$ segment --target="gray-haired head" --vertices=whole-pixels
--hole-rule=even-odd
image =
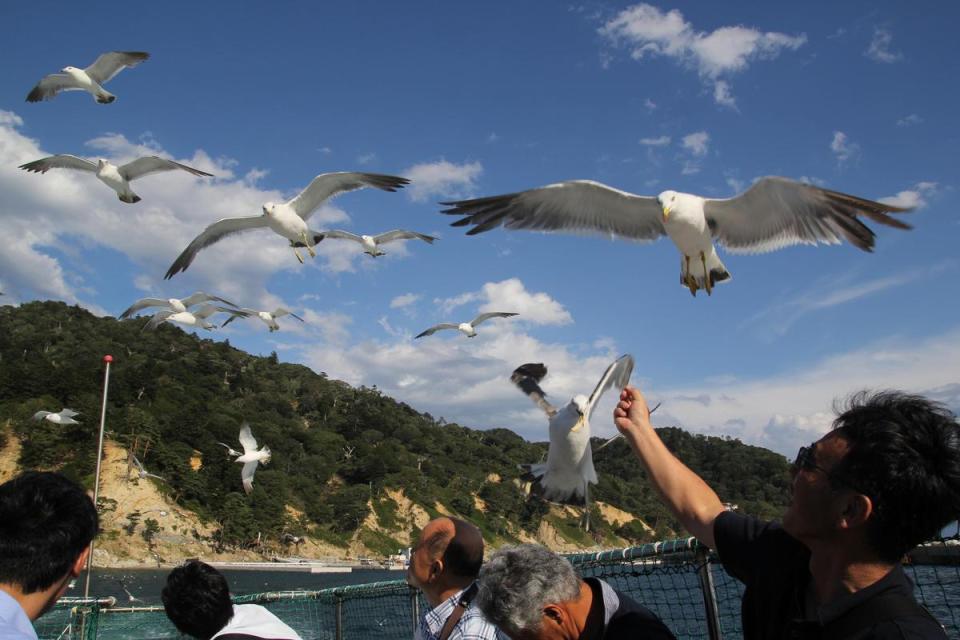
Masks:
[[[540,545],[525,544],[501,549],[492,555],[481,570],[479,577],[479,589],[475,602],[486,618],[508,635],[514,638],[534,632],[541,627],[544,606],[573,600],[579,596],[581,581],[568,561]]]

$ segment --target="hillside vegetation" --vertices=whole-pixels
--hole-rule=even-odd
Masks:
[[[640,466],[622,440],[604,449],[594,460],[600,481],[592,495],[610,508],[594,507],[590,535],[577,526],[580,510],[556,508],[524,495],[517,464],[542,459],[547,443],[530,443],[506,428],[482,431],[447,422],[387,397],[375,388],[353,387],[303,366],[279,362],[276,353],[264,358],[163,325],[156,331],[141,331],[144,321],[96,317],[82,309],[55,302],[34,302],[17,307],[0,307],[0,423],[9,426],[0,436],[4,454],[13,451],[20,468],[58,469],[89,487],[93,487],[104,354],[113,354],[107,418],[108,438],[135,452],[147,468],[167,479],[155,485],[182,509],[194,512],[207,526],[203,538],[214,549],[247,547],[259,538],[274,543],[305,536],[344,548],[353,543],[374,553],[394,552],[417,532],[415,512],[428,516],[453,512],[478,523],[491,544],[536,539],[576,547],[623,545],[683,535],[648,484]],[[734,440],[692,435],[674,427],[659,430],[669,447],[716,488],[722,499],[758,515],[777,516],[787,502],[788,466],[783,456]],[[244,495],[239,468],[218,441],[238,447],[237,434],[242,421],[249,421],[258,442],[271,448],[274,461],[257,469],[253,493]],[[29,419],[38,410],[58,411],[65,406],[81,412],[79,425],[63,426]],[[613,517],[618,508],[628,513]]]

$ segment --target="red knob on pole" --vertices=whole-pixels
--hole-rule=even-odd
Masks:
[[[113,361],[113,356],[111,355],[105,355],[103,358],[103,362],[108,363],[114,362]]]

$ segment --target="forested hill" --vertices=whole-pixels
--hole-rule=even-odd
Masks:
[[[80,308],[54,302],[33,302],[18,307],[0,306],[0,422],[5,450],[14,436],[20,444],[20,467],[57,469],[91,487],[93,483],[104,354],[113,354],[107,415],[108,437],[128,448],[133,447],[148,469],[168,480],[157,485],[185,509],[216,525],[219,546],[242,546],[258,536],[304,535],[341,545],[359,540],[371,551],[394,550],[409,537],[410,521],[395,499],[398,490],[429,514],[458,513],[478,523],[491,543],[537,538],[548,523],[563,540],[583,546],[638,542],[680,534],[647,483],[639,465],[622,440],[604,449],[594,460],[600,480],[595,499],[627,511],[657,530],[644,529],[639,520],[607,522],[595,508],[589,537],[579,530],[574,510],[551,509],[537,499],[526,499],[518,481],[518,463],[541,460],[547,444],[527,442],[506,428],[481,431],[441,420],[381,394],[376,388],[355,388],[299,365],[280,363],[276,356],[255,357],[222,342],[200,339],[166,323],[156,331],[141,331],[145,321],[96,317]],[[722,498],[756,514],[777,515],[786,503],[787,464],[783,456],[733,440],[691,435],[677,428],[659,431],[673,451],[717,488]],[[238,468],[218,441],[237,447],[238,428],[248,420],[258,441],[273,451],[273,462],[257,470],[252,495],[244,495]],[[58,411],[65,406],[80,412],[80,425],[64,426],[29,419],[38,410]],[[372,509],[378,526],[366,527]]]

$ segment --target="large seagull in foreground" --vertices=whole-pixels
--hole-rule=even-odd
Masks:
[[[549,403],[538,383],[547,375],[547,368],[541,363],[532,363],[521,365],[511,374],[511,381],[534,401],[546,414],[549,420],[549,445],[546,463],[521,466],[535,481],[537,490],[547,500],[582,504],[586,507],[585,528],[589,531],[589,484],[598,482],[592,459],[590,418],[600,398],[606,390],[615,386],[619,392],[628,384],[634,365],[632,356],[624,355],[608,366],[589,398],[581,394],[573,397],[567,405],[558,409]]]
[[[210,225],[193,240],[172,264],[165,275],[165,280],[188,268],[200,250],[213,244],[226,236],[251,229],[268,228],[289,241],[298,260],[304,262],[296,248],[305,247],[312,258],[316,256],[313,246],[323,239],[323,233],[311,230],[306,222],[315,210],[327,200],[341,193],[367,187],[393,192],[409,183],[407,178],[379,174],[350,172],[319,174],[299,195],[285,203],[264,203],[262,215],[248,217],[224,218]]]
[[[147,52],[123,51],[115,51],[101,54],[94,63],[84,69],[68,66],[62,69],[60,73],[46,75],[28,94],[26,101],[33,102],[52,99],[61,91],[83,90],[91,94],[98,103],[107,104],[116,101],[116,96],[106,91],[102,86],[125,68],[133,67],[150,57]]]
[[[547,231],[594,232],[632,240],[651,241],[667,234],[681,253],[681,283],[695,296],[698,289],[704,289],[710,294],[715,283],[730,279],[730,274],[717,255],[714,241],[733,253],[763,253],[796,244],[840,244],[844,239],[863,251],[873,251],[875,233],[857,218],[863,216],[881,224],[901,229],[912,228],[886,214],[907,212],[912,209],[889,205],[779,177],[765,177],[757,181],[746,191],[733,198],[714,199],[668,190],[656,197],[640,196],[591,181],[582,180],[562,182],[517,193],[444,203],[446,214],[465,216],[451,226],[474,225],[467,235],[474,235],[498,227]]]

